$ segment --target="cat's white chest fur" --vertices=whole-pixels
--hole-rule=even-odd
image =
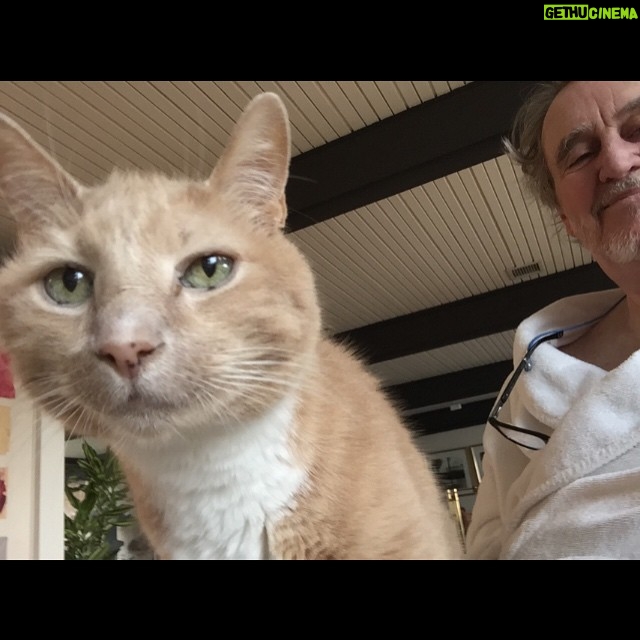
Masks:
[[[231,427],[226,435],[208,434],[180,442],[162,450],[138,450],[135,455],[137,470],[146,483],[151,504],[163,514],[164,539],[173,559],[266,559],[270,557],[268,546],[268,528],[279,519],[285,508],[290,506],[304,479],[304,471],[294,461],[289,445],[294,403],[293,398],[286,398],[260,419],[240,429]]]

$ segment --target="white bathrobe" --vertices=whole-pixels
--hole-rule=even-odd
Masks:
[[[566,332],[561,339],[540,344],[531,357],[532,369],[522,373],[498,418],[502,421],[551,435],[549,442],[539,451],[526,450],[509,441],[490,425],[486,426],[483,439],[485,453],[483,461],[484,475],[478,493],[467,538],[467,558],[472,559],[640,559],[640,351],[636,352],[618,367],[608,372],[564,353],[557,348],[574,340],[588,329]],[[522,359],[532,338],[546,331],[576,325],[601,315],[623,296],[622,291],[616,289],[569,297],[552,304],[526,319],[518,328],[514,344],[514,367]]]

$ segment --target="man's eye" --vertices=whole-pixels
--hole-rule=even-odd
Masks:
[[[626,139],[630,141],[636,141],[640,140],[640,126],[639,128],[633,129],[630,134],[626,136]]]
[[[575,167],[585,160],[589,158],[592,154],[591,152],[587,152],[580,154],[569,160],[568,167],[569,168]]]

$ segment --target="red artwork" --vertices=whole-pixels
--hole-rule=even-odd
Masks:
[[[1,477],[0,480],[0,514],[2,513],[6,502],[6,486],[5,482]]]
[[[15,390],[11,373],[9,356],[6,354],[0,353],[0,397],[9,398],[15,398]]]

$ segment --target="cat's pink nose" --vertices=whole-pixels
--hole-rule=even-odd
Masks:
[[[132,379],[136,377],[140,371],[143,359],[151,354],[157,349],[159,345],[150,343],[146,341],[140,341],[122,344],[112,343],[105,344],[99,349],[98,354],[115,368],[122,377]]]

